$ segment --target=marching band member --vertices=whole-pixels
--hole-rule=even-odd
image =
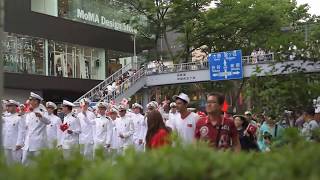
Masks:
[[[93,159],[93,153],[94,143],[93,136],[94,120],[96,117],[94,113],[88,110],[89,106],[89,99],[85,98],[80,101],[81,111],[78,115],[77,115],[80,121],[81,127],[81,133],[79,137],[81,139],[79,140],[80,146],[81,154],[88,159]]]
[[[29,112],[26,116],[26,128],[27,128],[26,132],[25,145],[23,148],[24,152],[23,153],[22,163],[26,165],[29,163],[29,158],[35,156],[39,155],[40,151],[41,150],[47,147],[47,138],[46,127],[49,123],[50,125],[50,121],[46,116],[46,110],[43,106],[43,104],[41,107],[41,101],[43,101],[43,98],[37,94],[36,94],[32,92],[30,94],[29,102],[30,100],[30,105],[32,109],[32,112]]]
[[[144,116],[142,114],[143,108],[140,104],[136,103],[132,105],[132,106],[134,114],[133,119],[134,126],[134,130],[133,139],[134,145],[137,151],[142,151],[144,150],[145,140],[145,136],[147,129],[147,125],[146,125]]]
[[[22,157],[22,148],[24,144],[25,131],[26,129],[25,122],[23,118],[18,114],[16,110],[19,105],[19,103],[13,100],[10,100],[6,102],[7,115],[3,117],[2,135],[4,152],[6,158],[7,164],[11,164],[15,162],[20,163],[21,163]]]
[[[127,112],[127,110],[125,106],[124,105],[120,105],[118,109],[119,109],[119,128],[119,136],[122,140],[122,146],[123,150],[126,150],[129,146],[133,145],[133,141],[132,137],[134,133],[134,126],[132,118],[126,114]]]
[[[61,134],[60,126],[62,123],[60,118],[54,114],[54,112],[57,108],[57,106],[55,103],[51,102],[47,102],[46,105],[47,110],[48,114],[47,115],[50,120],[50,124],[47,125],[47,135],[48,147],[51,149],[57,147],[58,141],[59,140],[62,133]]]
[[[104,102],[100,102],[97,104],[97,108],[98,116],[95,118],[94,123],[94,148],[95,150],[101,147],[107,150],[108,147],[109,149],[111,145],[112,127],[112,123],[110,118],[105,115],[106,110],[108,105]]]
[[[72,110],[75,105],[69,101],[63,100],[62,106],[62,110],[65,115],[64,118],[63,123],[60,127],[60,128],[62,132],[61,138],[59,146],[63,149],[63,153],[65,159],[70,158],[72,151],[72,149],[78,147],[79,143],[79,135],[81,131],[80,121],[76,115],[72,113]]]

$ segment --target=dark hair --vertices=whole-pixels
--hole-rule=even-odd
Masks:
[[[243,123],[242,126],[243,128],[247,128],[248,124],[249,126],[249,121],[248,123],[247,118],[241,115],[237,115],[233,116],[235,120],[236,116],[237,118],[238,116]]]
[[[164,123],[161,113],[159,111],[155,111],[155,110],[148,113],[147,118],[147,122],[148,128],[146,136],[146,144],[149,149],[151,145],[151,143],[150,145],[152,137],[157,133],[159,129],[163,129],[169,132],[167,128]]]
[[[308,114],[306,115],[314,116],[315,114],[315,109],[312,107],[307,107],[304,109],[304,113]]]
[[[218,102],[219,105],[223,105],[223,104],[225,100],[225,98],[223,94],[216,92],[212,92],[208,94],[207,97],[214,96],[217,98]]]
[[[69,111],[72,111],[72,106],[64,106],[67,107]]]
[[[184,104],[188,104],[188,102],[187,101],[182,99],[178,97],[174,100],[176,101],[177,100],[181,100]]]

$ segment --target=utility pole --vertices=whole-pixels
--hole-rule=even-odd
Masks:
[[[4,17],[5,13],[4,8],[4,0],[0,0],[0,41],[3,41],[4,39]],[[4,46],[0,45],[0,99],[2,99],[3,95],[3,61],[3,54],[2,56],[3,51],[3,47]],[[2,144],[2,125],[2,115],[0,117],[0,144]],[[1,103],[0,110],[0,114],[2,114],[2,102]],[[2,152],[2,147],[1,150]]]

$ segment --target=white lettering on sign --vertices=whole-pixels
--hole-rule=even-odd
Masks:
[[[85,11],[81,9],[77,9],[77,15],[76,17],[83,20],[99,24],[106,27],[110,29],[114,29],[114,30],[127,32],[135,34],[138,32],[128,24],[116,22],[113,18],[113,20],[109,20],[102,16],[99,17],[99,15],[91,12],[85,12]]]
[[[78,9],[77,10],[77,18],[78,18],[88,21],[96,23],[100,23],[99,16],[97,14],[90,12],[85,12],[84,10]]]

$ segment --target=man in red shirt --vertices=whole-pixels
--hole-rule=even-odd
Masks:
[[[224,96],[218,93],[212,93],[207,96],[207,100],[206,109],[208,116],[205,118],[201,118],[197,123],[195,131],[195,139],[202,140],[208,142],[211,146],[220,150],[226,150],[232,148],[232,150],[236,152],[240,152],[241,148],[240,144],[237,130],[233,121],[227,118],[224,118],[221,110],[224,102]]]

